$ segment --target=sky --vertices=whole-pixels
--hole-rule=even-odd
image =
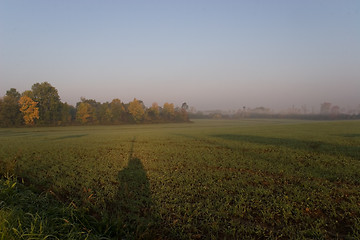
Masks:
[[[185,102],[199,110],[220,109],[224,110],[263,107],[279,111],[293,106],[319,109],[321,103],[328,102],[344,107],[357,107],[360,103],[360,1],[355,0],[187,0],[54,0],[0,0],[0,97],[11,88],[16,88],[20,93],[31,88],[34,83],[47,81],[58,90],[62,101],[74,105],[83,97],[103,102],[118,98],[125,103],[139,98],[149,107],[154,101],[161,105],[165,102],[171,102],[178,106]]]

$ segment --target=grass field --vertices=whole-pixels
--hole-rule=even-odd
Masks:
[[[319,122],[284,120],[242,120],[238,121],[208,120],[197,120],[189,124],[167,124],[78,127],[0,129],[0,239],[213,239],[360,239],[360,121]]]

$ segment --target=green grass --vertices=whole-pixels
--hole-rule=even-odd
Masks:
[[[360,121],[344,121],[324,122],[281,120],[242,120],[238,121],[208,120],[197,120],[191,124],[173,124],[39,128],[0,129],[0,172],[3,176],[0,183],[0,239],[185,239],[305,239],[360,239]]]

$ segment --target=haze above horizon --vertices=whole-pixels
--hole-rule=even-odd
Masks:
[[[20,92],[30,89],[34,83],[46,81],[58,89],[62,101],[75,105],[82,96],[102,102],[110,101],[116,97],[127,103],[134,98],[142,99],[148,107],[153,102],[171,102],[181,106],[182,101],[200,110],[217,109],[240,109],[244,106],[252,108],[262,106],[276,110],[302,105],[319,108],[321,103],[328,102],[344,107],[356,107],[360,105],[360,1],[352,0],[287,1],[283,0],[269,1],[216,1],[212,0],[188,1],[94,1],[52,1],[40,0],[26,1],[0,0],[0,97],[11,88],[15,88]]]

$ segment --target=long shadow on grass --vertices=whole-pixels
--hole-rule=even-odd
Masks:
[[[119,212],[117,213],[118,229],[118,234],[128,238],[126,239],[132,238],[136,239],[143,238],[148,238],[152,236],[156,230],[157,220],[155,208],[151,196],[149,180],[148,179],[142,163],[140,159],[134,156],[134,149],[135,139],[133,139],[129,155],[127,167],[118,173],[119,186],[117,195],[116,204]]]
[[[213,137],[221,138],[226,140],[247,142],[261,144],[265,145],[282,146],[294,149],[298,149],[307,151],[311,151],[325,154],[336,155],[342,155],[350,157],[356,159],[360,160],[360,146],[352,146],[332,144],[319,141],[307,141],[294,139],[284,138],[278,138],[258,136],[247,135],[229,134],[218,134],[216,135],[210,135]]]
[[[76,135],[69,135],[56,138],[52,139],[53,140],[69,139],[74,138],[79,138],[89,135],[87,134],[80,134]]]
[[[350,138],[355,138],[360,137],[360,134],[355,134],[357,133],[353,134],[348,134],[338,135],[340,136]]]

